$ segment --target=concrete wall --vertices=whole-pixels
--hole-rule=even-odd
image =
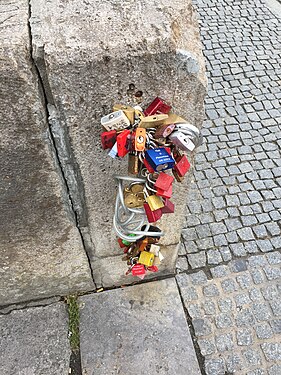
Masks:
[[[100,146],[99,136],[101,131],[100,117],[110,111],[114,102],[148,104],[150,100],[159,95],[172,102],[174,109],[186,119],[200,127],[204,117],[203,102],[206,89],[206,81],[197,21],[190,1],[150,0],[116,2],[111,0],[89,2],[52,0],[48,1],[31,0],[29,21],[31,34],[29,33],[27,1],[16,3],[20,10],[11,5],[11,17],[5,21],[7,33],[4,46],[12,34],[19,38],[2,50],[3,58],[7,56],[7,48],[13,57],[7,57],[3,75],[10,77],[3,88],[3,95],[8,103],[3,103],[5,122],[10,121],[11,132],[7,137],[5,153],[14,152],[16,160],[4,157],[13,177],[14,189],[19,190],[24,179],[28,193],[22,196],[30,210],[19,218],[21,203],[12,202],[17,214],[12,216],[13,209],[7,205],[9,220],[3,230],[19,240],[12,245],[4,245],[4,251],[15,251],[22,256],[23,249],[28,249],[28,261],[21,271],[30,274],[40,264],[50,279],[60,280],[61,272],[56,269],[50,273],[46,268],[47,264],[71,270],[72,257],[79,260],[83,282],[77,286],[73,275],[73,283],[81,290],[91,288],[88,260],[90,261],[96,285],[109,286],[133,282],[122,275],[126,269],[112,227],[115,191],[112,173],[126,174],[127,162],[110,159]],[[174,199],[177,209],[175,215],[167,215],[161,226],[167,233],[162,242],[166,256],[161,273],[173,273],[185,205],[186,183],[175,188]],[[36,163],[31,156],[31,138],[36,140],[34,148]],[[36,258],[38,253],[50,254],[40,263]],[[40,274],[35,280],[44,285],[44,277]],[[62,261],[63,247],[69,252]],[[32,232],[27,237],[22,233],[28,229]],[[9,258],[7,265],[14,265],[14,260]],[[14,112],[9,105],[10,101],[14,101]],[[31,225],[30,216],[34,217],[35,226]],[[63,239],[61,243],[55,240],[60,235]],[[140,99],[136,94],[140,90],[143,94]],[[36,190],[33,206],[33,189]],[[12,163],[17,164],[17,169],[12,168]],[[43,87],[38,87],[38,78]],[[15,197],[10,189],[7,193]],[[7,281],[13,279],[6,274]],[[15,134],[19,132],[23,140]],[[70,280],[69,290],[73,287]],[[57,293],[63,293],[59,287]]]
[[[61,171],[47,121],[44,99],[40,86],[37,72],[30,55],[30,40],[28,24],[28,9],[27,2],[22,0],[13,5],[10,1],[3,0],[0,7],[1,24],[0,47],[0,122],[1,126],[0,149],[1,171],[0,194],[0,252],[0,305],[8,304],[56,295],[61,295],[80,290],[89,290],[94,288],[88,261],[76,222],[68,192]]]

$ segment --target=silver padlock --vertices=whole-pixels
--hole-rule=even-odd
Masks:
[[[203,138],[199,129],[195,126],[191,124],[187,123],[177,123],[175,129],[177,131],[179,131],[184,134],[187,135],[190,140],[194,143],[195,147],[197,147],[201,145],[203,141]]]
[[[130,121],[122,110],[120,110],[111,113],[101,118],[101,124],[107,131],[116,130],[120,130],[125,129],[130,126]]]
[[[185,151],[192,151],[195,149],[195,145],[189,137],[185,134],[179,131],[174,131],[169,137],[170,140],[182,150]]]

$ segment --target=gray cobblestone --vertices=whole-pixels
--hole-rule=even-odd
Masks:
[[[265,356],[268,361],[280,361],[281,359],[281,343],[265,343],[261,344],[261,347]]]
[[[210,250],[207,252],[207,256],[208,264],[218,264],[222,262],[222,258],[220,253],[219,250]]]
[[[188,257],[188,261],[192,269],[203,267],[206,265],[206,255],[204,251],[200,251],[199,253],[194,254],[190,254],[186,257]]]
[[[230,333],[227,334],[217,335],[215,338],[217,350],[220,352],[229,351],[233,348],[234,345],[233,340],[233,335]]]
[[[248,346],[252,344],[253,342],[253,337],[251,331],[248,329],[239,329],[237,332],[237,342],[239,346]]]
[[[205,364],[206,375],[221,375],[225,374],[225,366],[224,362],[222,358],[217,358],[215,359],[206,359]]]
[[[244,351],[243,353],[246,360],[249,365],[260,365],[261,363],[261,356],[258,350],[249,349],[249,350]]]
[[[204,287],[203,288],[203,293],[206,297],[210,297],[217,296],[219,295],[219,291],[216,285],[211,284],[209,285],[208,285]]]
[[[255,327],[255,330],[258,338],[261,339],[268,339],[272,337],[272,331],[268,323],[266,322],[261,324],[260,324]]]
[[[201,354],[205,356],[208,355],[212,354],[216,352],[216,348],[215,346],[214,339],[198,339],[198,343],[201,351]]]
[[[281,375],[281,369],[276,362],[281,354],[276,336],[281,330],[280,308],[279,304],[281,289],[277,284],[281,275],[280,265],[281,177],[280,96],[279,82],[280,64],[277,52],[279,24],[263,1],[231,2],[224,0],[193,0],[200,16],[202,39],[204,45],[210,89],[206,104],[208,119],[203,125],[205,141],[196,157],[193,192],[188,193],[188,216],[183,237],[187,254],[193,256],[188,260],[192,268],[205,267],[210,269],[213,280],[208,280],[205,274],[183,277],[179,284],[185,305],[191,304],[191,314],[198,316],[201,310],[201,319],[209,318],[211,332],[199,337],[198,343],[205,358],[206,375],[238,374],[243,375]],[[243,341],[249,345],[238,345],[236,338],[237,332],[250,332],[251,339]],[[219,295],[206,296],[202,290],[211,290],[214,285],[219,289]],[[229,349],[224,338],[232,336],[234,340]],[[207,264],[200,256],[206,252]],[[226,265],[221,263],[232,261]]]
[[[281,363],[280,365],[278,364],[273,364],[275,365],[271,366],[268,372],[269,375],[280,375],[281,371]]]

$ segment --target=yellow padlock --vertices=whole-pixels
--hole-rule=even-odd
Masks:
[[[151,195],[151,196],[146,197],[146,201],[148,204],[151,210],[154,211],[160,208],[164,207],[164,204],[160,196],[155,195]]]
[[[126,105],[118,104],[114,104],[113,109],[113,111],[117,111],[122,110],[125,114],[126,116],[129,120],[131,125],[134,124],[135,118],[135,112],[134,108]]]
[[[169,113],[167,118],[164,120],[163,125],[175,124],[180,123],[186,123],[187,121],[181,117],[176,114],[170,113]]]
[[[153,265],[155,255],[151,253],[146,251],[142,251],[139,258],[138,263],[142,264],[149,267]]]
[[[143,128],[151,128],[156,127],[163,124],[163,123],[168,117],[168,115],[166,114],[158,114],[160,115],[155,115],[144,117],[141,120],[138,127]]]

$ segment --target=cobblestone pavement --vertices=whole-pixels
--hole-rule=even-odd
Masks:
[[[207,64],[209,87],[206,109],[207,119],[204,124],[205,143],[195,157],[194,181],[189,189],[186,225],[182,233],[183,242],[178,263],[178,280],[201,352],[205,359],[205,370],[208,375],[225,374],[270,375],[281,374],[277,361],[281,359],[280,316],[280,299],[277,282],[280,277],[281,215],[281,121],[280,102],[281,96],[280,37],[280,22],[262,1],[196,0],[194,2],[199,14],[202,40]],[[186,275],[195,272],[193,276]]]

